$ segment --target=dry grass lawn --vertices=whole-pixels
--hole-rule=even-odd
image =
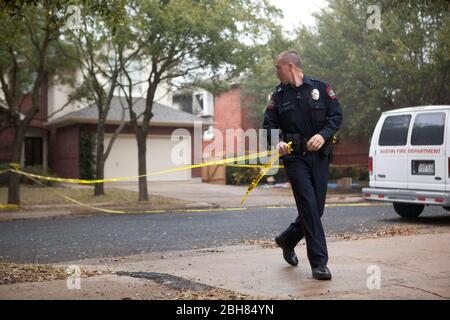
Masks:
[[[23,185],[21,188],[21,202],[23,206],[32,205],[47,205],[74,204],[60,195],[67,196],[83,203],[94,204],[109,204],[114,206],[131,205],[144,205],[145,203],[138,203],[138,193],[133,191],[111,188],[105,188],[105,196],[99,196],[95,197],[93,194],[93,187],[71,188],[70,187],[58,186],[47,187],[31,185]],[[164,206],[182,206],[188,204],[189,202],[177,199],[149,194],[151,207]],[[7,201],[8,188],[4,186],[0,188],[0,204],[5,204]]]

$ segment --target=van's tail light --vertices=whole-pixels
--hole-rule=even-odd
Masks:
[[[373,171],[373,158],[371,157],[369,157],[368,166],[369,175],[372,175]],[[449,166],[450,164],[450,157],[449,159]]]

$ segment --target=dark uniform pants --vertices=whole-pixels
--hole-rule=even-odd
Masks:
[[[288,247],[294,248],[303,237],[305,237],[307,249],[307,255],[311,266],[316,267],[323,265],[327,265],[328,257],[326,241],[324,231],[321,220],[324,210],[327,188],[329,159],[318,152],[312,152],[304,156],[292,155],[283,156],[283,160],[286,172],[291,184],[298,212],[298,216],[294,222],[280,235]]]

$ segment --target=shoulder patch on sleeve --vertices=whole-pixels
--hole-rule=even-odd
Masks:
[[[336,96],[334,92],[329,85],[326,85],[326,92],[331,99],[336,99]]]

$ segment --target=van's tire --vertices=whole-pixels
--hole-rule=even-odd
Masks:
[[[404,218],[413,219],[418,217],[423,211],[425,206],[420,204],[416,204],[404,203],[395,202],[393,203],[394,209],[398,215]]]

